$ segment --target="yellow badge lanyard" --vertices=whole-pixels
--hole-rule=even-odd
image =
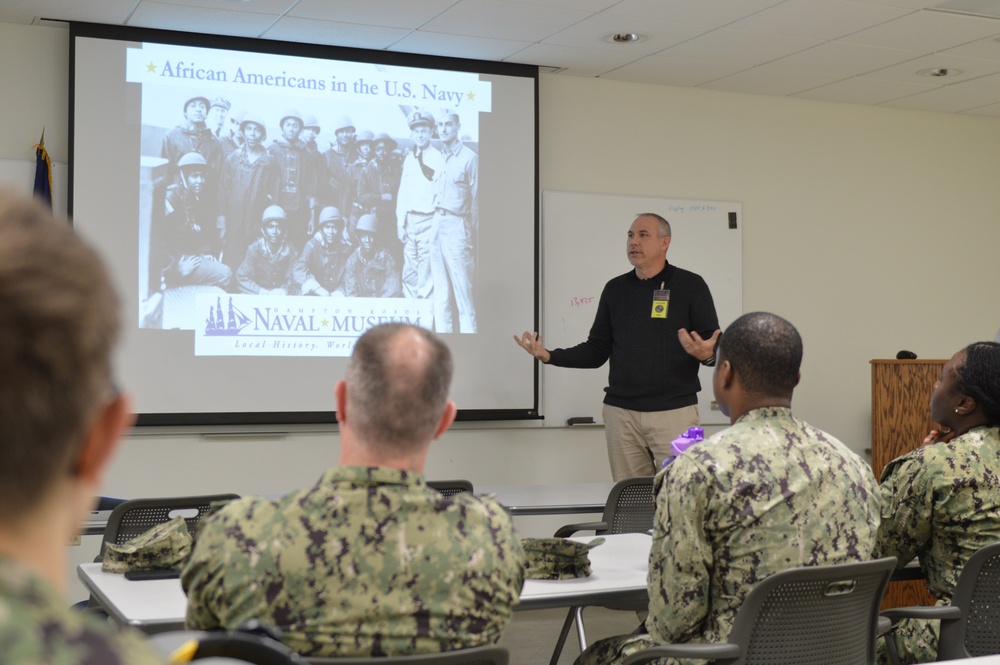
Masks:
[[[652,303],[651,318],[657,318],[666,319],[668,314],[670,295],[670,290],[665,288],[665,282],[661,282],[660,289],[654,290]]]

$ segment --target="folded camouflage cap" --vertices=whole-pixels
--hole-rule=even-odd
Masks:
[[[122,544],[107,543],[101,571],[113,573],[123,573],[130,571],[172,569],[181,567],[190,556],[192,547],[192,538],[183,517],[179,516],[155,526],[137,537]]]
[[[606,541],[602,536],[585,543],[561,538],[524,538],[521,542],[526,555],[525,574],[526,578],[552,580],[582,578],[592,574],[588,551]]]

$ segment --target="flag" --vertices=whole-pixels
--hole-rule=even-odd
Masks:
[[[36,153],[36,167],[33,191],[35,196],[47,204],[51,210],[52,204],[52,179],[51,162],[48,154],[44,146],[44,127],[42,133],[39,143],[34,146]]]

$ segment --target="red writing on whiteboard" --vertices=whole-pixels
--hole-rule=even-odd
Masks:
[[[596,297],[590,296],[592,297],[575,297],[571,298],[571,306],[576,307],[593,302]]]

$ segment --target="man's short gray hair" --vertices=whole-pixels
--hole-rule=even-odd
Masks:
[[[421,327],[396,323],[377,326],[367,331],[356,343],[347,371],[346,378],[350,425],[361,443],[371,448],[392,452],[412,450],[429,441],[433,435],[447,404],[453,372],[453,360],[449,349],[437,336]]]
[[[671,237],[671,228],[669,222],[663,217],[655,213],[646,212],[644,213],[640,213],[636,215],[636,219],[643,217],[649,217],[655,219],[659,226],[659,230],[658,237]]]

